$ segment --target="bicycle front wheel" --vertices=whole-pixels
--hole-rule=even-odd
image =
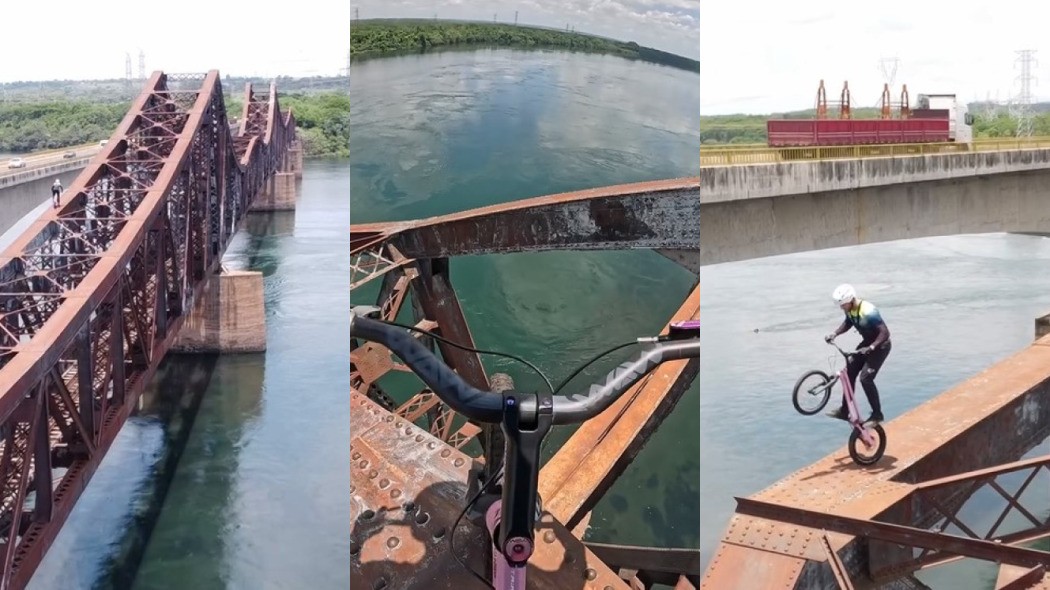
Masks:
[[[806,373],[796,382],[793,392],[792,401],[795,408],[801,415],[813,415],[823,409],[829,400],[832,386],[835,380],[821,370],[813,370]]]
[[[869,466],[878,462],[882,457],[886,449],[887,441],[887,437],[885,432],[881,425],[876,424],[867,431],[874,435],[875,443],[872,447],[868,447],[861,438],[858,430],[854,428],[850,436],[848,446],[849,453],[853,461],[857,464],[863,466]]]

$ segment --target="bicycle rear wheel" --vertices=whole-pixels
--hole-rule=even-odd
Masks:
[[[852,460],[859,465],[866,466],[872,465],[878,462],[882,457],[885,451],[887,444],[887,439],[886,434],[881,425],[877,424],[869,429],[874,434],[876,441],[874,448],[868,448],[860,438],[859,432],[855,427],[852,431],[849,440],[848,448]]]
[[[835,380],[821,370],[813,370],[804,374],[795,384],[792,397],[792,401],[795,408],[802,415],[814,415],[824,408],[830,398],[831,388]],[[807,380],[810,384],[806,385]]]

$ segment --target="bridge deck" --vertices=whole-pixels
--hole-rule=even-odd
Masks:
[[[972,470],[1019,457],[1045,437],[1050,406],[1044,386],[1050,377],[1050,337],[1044,337],[1025,349],[884,425],[888,439],[887,453],[876,467],[864,469],[852,464],[845,445],[816,463],[796,471],[751,498],[780,505],[870,520],[883,516],[913,493],[920,482]],[[739,513],[732,518],[723,539],[705,574],[701,587],[722,590],[762,588],[794,588],[807,561],[827,562],[822,531]],[[828,533],[830,544],[838,553],[855,539],[849,535]]]

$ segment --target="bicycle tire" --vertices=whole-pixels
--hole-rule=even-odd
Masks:
[[[874,456],[868,457],[861,456],[857,449],[858,445],[863,445],[858,431],[855,427],[851,432],[849,440],[848,449],[852,460],[857,464],[863,466],[869,466],[878,462],[884,455],[887,444],[887,439],[885,431],[880,424],[876,424],[872,429],[878,435],[878,441]]]
[[[792,400],[793,405],[798,412],[803,415],[813,415],[821,411],[826,405],[830,398],[832,377],[820,370],[812,370],[802,375],[797,381],[793,389]],[[823,398],[816,408],[810,411],[804,410],[799,402],[799,396],[803,382],[813,376],[820,376],[822,381],[817,387],[825,384]]]

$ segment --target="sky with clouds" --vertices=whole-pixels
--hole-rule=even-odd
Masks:
[[[0,71],[0,82],[28,80],[125,78],[126,52],[131,54],[134,77],[138,75],[140,49],[144,52],[147,75],[153,71],[196,73],[218,68],[221,74],[272,76],[338,75],[345,66],[349,47],[350,4],[348,0],[298,0],[291,4],[277,3],[266,9],[258,2],[203,0],[182,0],[173,4],[119,0],[90,1],[54,0],[47,2],[5,2],[0,16],[0,55],[4,55]]]
[[[564,28],[568,24],[575,27],[577,32],[584,32],[637,43],[696,59],[700,58],[698,39],[701,0],[350,0],[351,9],[362,19],[373,18],[414,17],[432,18],[436,14],[439,19],[463,19],[492,21],[494,13],[498,21],[513,23],[516,10],[518,14],[518,23]]]
[[[1047,33],[1050,4],[1025,0],[922,2],[883,4],[868,2],[838,3],[812,0],[723,2],[716,0],[702,0],[700,8],[701,112],[707,115],[737,113],[765,113],[813,107],[819,81],[824,78],[829,102],[838,101],[844,80],[849,80],[853,106],[876,106],[880,97],[884,80],[879,60],[894,57],[900,59],[891,93],[898,101],[901,83],[906,83],[913,102],[918,93],[954,93],[964,100],[983,100],[988,96],[1004,101],[1018,94],[1020,69],[1015,50],[1036,49],[1032,90],[1037,100],[1050,100],[1050,37]]]

